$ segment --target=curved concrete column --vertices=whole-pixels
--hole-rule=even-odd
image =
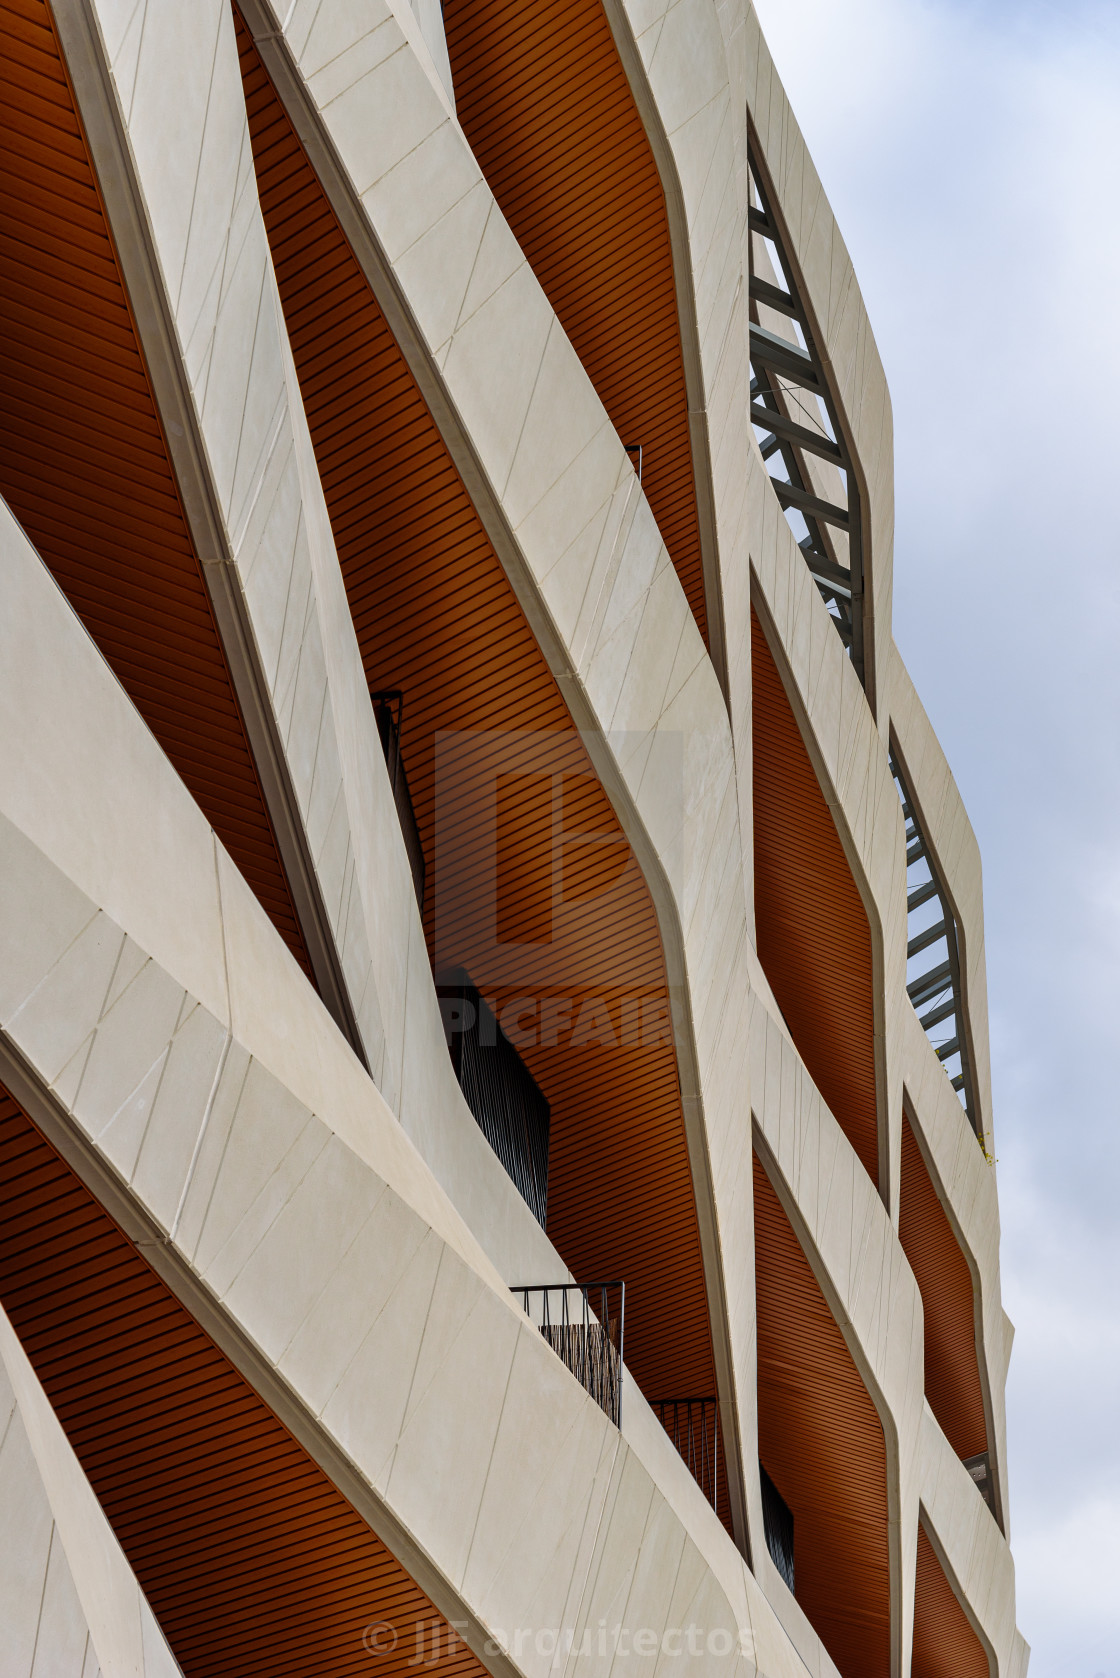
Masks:
[[[767,1558],[757,1473],[752,1134],[884,1424],[891,1528],[892,1674],[907,1672],[919,1506],[970,1602],[997,1573],[1004,1595],[985,1635],[1012,1678],[1019,1658],[998,1529],[953,1537],[981,1500],[923,1420],[921,1300],[896,1235],[903,1089],[980,1286],[980,1331],[999,1463],[1008,1330],[998,1302],[991,1178],[906,997],[906,840],[886,748],[892,722],[964,922],[968,984],[983,999],[979,869],[960,802],[890,641],[890,413],[881,371],[848,261],[748,7],[607,0],[613,29],[679,192],[675,230],[695,437],[706,430],[726,669],[708,656],[625,452],[481,177],[404,0],[241,0],[270,72],[471,494],[647,877],[664,943],[726,1434],[737,1452],[756,1582],[630,1382],[621,1438],[564,1372],[505,1292],[508,1280],[565,1273],[462,1103],[446,1054],[414,897],[288,347],[256,194],[233,34],[225,0],[54,0],[194,533],[277,757],[276,782],[309,868],[371,1082],[7,516],[0,513],[4,586],[0,796],[8,858],[0,900],[11,961],[0,976],[0,1043],[36,1114],[239,1366],[450,1616],[466,1614],[474,1648],[497,1626],[591,1626],[620,1610],[665,1628],[693,1590],[710,1624],[751,1633],[742,1671],[830,1673],[831,1663]],[[766,984],[752,939],[749,625],[754,599],[867,909],[874,962],[881,1199],[805,1072]],[[745,104],[754,123],[857,445],[870,521],[876,720],[780,511],[746,419]],[[391,1370],[383,1405],[366,1402],[371,1368]],[[493,1670],[545,1671],[534,1650]]]
[[[785,1031],[760,998],[752,1000],[752,1086],[755,1128],[769,1175],[878,1412],[886,1440],[894,1670],[904,1671],[914,1603],[914,1550],[919,1494],[919,1442],[923,1403],[923,1315],[919,1292],[889,1216],[849,1141],[819,1095]]]
[[[710,621],[720,624],[720,640],[713,643],[713,659],[727,698],[735,745],[748,925],[754,930],[751,773],[750,545],[754,490],[751,477],[755,441],[749,421],[749,300],[745,280],[749,272],[747,128],[745,122],[750,31],[744,6],[713,6],[705,0],[666,4],[663,0],[605,0],[605,9],[662,177],[670,230],[694,450],[696,485],[706,539],[706,578]]]
[[[242,620],[220,624],[227,644],[238,638],[281,755],[296,827],[313,869],[332,957],[352,1007],[357,1040],[378,1086],[507,1279],[565,1279],[568,1273],[484,1139],[458,1088],[446,1050],[411,875],[375,723],[289,347],[257,195],[231,11],[225,0],[202,0],[188,7],[150,5],[139,31],[134,10],[110,0],[59,0],[56,12],[193,532],[216,598],[233,597]],[[437,99],[443,86],[418,59]]]
[[[941,1563],[989,1655],[993,1678],[1025,1678],[1029,1651],[1015,1624],[1014,1564],[1007,1542],[999,1531],[970,1476],[951,1449],[927,1404],[922,1417],[921,1446],[922,1512],[927,1531]]]
[[[714,7],[699,0],[669,6],[614,0],[606,8],[665,180],[681,306],[682,337],[695,382],[689,409],[703,401],[710,440],[709,463],[720,559],[719,586],[727,651],[726,676],[740,775],[749,799],[750,672],[747,549],[753,542],[761,505],[781,517],[764,471],[760,473],[744,395],[747,384],[747,160],[745,108],[754,122],[791,229],[793,253],[803,270],[806,292],[820,322],[821,346],[852,428],[872,500],[873,579],[867,604],[879,628],[869,687],[873,700],[889,669],[893,517],[893,486],[889,396],[851,264],[767,53],[753,7]]]
[[[0,1606],[0,1669],[6,1678],[179,1678],[180,1672],[121,1548],[4,1311],[0,1309]]]
[[[546,1345],[355,1057],[19,531],[5,520],[0,572],[0,929],[7,958],[0,976],[0,1075],[146,1258],[392,1550],[495,1673],[543,1678],[556,1664],[534,1641],[507,1657],[486,1640],[519,1627],[572,1628],[575,1667],[583,1634],[618,1621],[662,1635],[694,1623],[703,1642],[680,1652],[705,1670],[801,1678],[805,1669],[749,1570],[652,1413],[633,1402],[621,1435]],[[64,687],[53,678],[60,658],[69,673]]]
[[[901,1147],[901,1082],[898,1064],[898,1022],[910,1005],[906,995],[906,876],[904,822],[883,739],[859,681],[773,493],[757,445],[750,452],[751,564],[758,607],[804,739],[864,903],[871,933],[874,990],[881,1191],[895,1218]]]
[[[344,8],[330,16],[297,4],[278,37],[275,19],[259,4],[244,7],[271,73],[468,487],[643,868],[658,910],[670,982],[678,998],[678,1060],[728,1442],[737,1445],[736,1399],[750,1403],[749,1354],[753,1333],[753,1252],[738,1230],[750,1193],[750,1150],[745,1098],[748,922],[739,835],[738,791],[726,709],[718,681],[627,455],[494,201],[469,148],[409,57],[393,17],[386,8]],[[385,122],[389,93],[408,121]]]
[[[868,696],[885,740],[887,724],[879,702],[890,668],[894,508],[892,411],[885,376],[849,256],[765,42],[753,5],[748,3],[745,24],[745,49],[747,61],[747,110],[751,120],[813,317],[818,347],[831,375],[850,433],[865,506],[865,614],[868,650],[865,656]]]
[[[725,1324],[740,1425],[754,1555],[762,1551],[760,1502],[754,1473],[754,1371],[747,1014],[752,965],[735,749],[719,685],[622,447],[459,135],[410,65],[388,12],[334,13],[327,31],[314,8],[297,4],[278,39],[276,18],[260,3],[245,6],[273,77],[454,455],[575,718],[655,893],[670,973],[683,1005],[677,1047],[710,1276],[726,1291],[713,1301],[713,1327]],[[835,799],[875,916],[884,927],[879,964],[883,1085],[889,1087],[893,1159],[900,1147],[901,1076],[887,1054],[896,1009],[905,1001],[905,875],[901,815],[881,737],[820,601],[800,602],[790,553],[775,529],[762,547],[790,572],[788,642],[802,649],[803,712],[829,744],[817,756],[840,791]],[[903,1671],[913,1593],[913,1548],[901,1536],[916,1531],[915,1451],[920,1380],[911,1362],[906,1382],[883,1381],[896,1455],[894,1670]],[[837,1308],[861,1344],[861,1368],[878,1371],[881,1321],[836,1288]],[[911,1303],[906,1357],[921,1345],[920,1306],[900,1248],[888,1237],[889,1271]],[[844,1288],[881,1287],[837,1269]],[[863,1194],[842,1214],[858,1230]],[[408,109],[409,123],[386,125],[388,109]],[[796,576],[812,588],[798,553]]]
[[[1006,1432],[1004,1394],[1011,1329],[999,1302],[998,1227],[994,1175],[906,996],[906,874],[903,820],[880,727],[894,729],[902,750],[909,741],[929,800],[932,827],[976,930],[969,973],[974,994],[986,998],[979,896],[979,858],[955,785],[896,653],[876,727],[854,671],[839,642],[755,453],[751,557],[759,605],[770,628],[788,693],[867,907],[875,955],[881,1082],[888,1117],[890,1214],[897,1225],[903,1091],[908,1095],[934,1174],[978,1285],[978,1351],[997,1485],[1006,1487]],[[781,1128],[780,1113],[789,1103],[779,1074],[773,1072],[766,1094],[760,1095],[761,1069],[756,1059],[751,1079],[756,1115],[780,1162],[779,1138],[790,1151],[789,1200],[807,1231],[806,1250],[815,1266],[828,1264],[829,1236],[812,1217],[817,1180],[835,1145],[850,1154],[847,1142],[812,1091],[839,1143],[806,1140]],[[891,1247],[907,1278],[897,1324],[911,1323],[913,1366],[906,1392],[883,1401],[884,1377],[853,1344],[853,1352],[889,1428],[909,1427],[908,1445],[900,1434],[899,1465],[914,1464],[913,1435],[922,1407],[921,1310],[912,1276],[895,1238]],[[898,1552],[906,1597],[906,1625],[913,1623],[913,1524],[924,1472],[914,1468],[908,1485]],[[841,1193],[829,1215],[850,1220],[839,1244],[842,1265],[876,1220]],[[811,1086],[771,1004],[765,1026],[772,1053],[780,1048],[787,1084]],[[846,1310],[848,1297],[830,1274],[826,1294]],[[793,1168],[804,1159],[812,1181],[803,1189]],[[977,1036],[986,1054],[986,1014]],[[851,1167],[860,1188],[864,1176],[852,1156]],[[896,1347],[905,1334],[895,1325]]]
[[[743,705],[743,676],[749,681],[749,616],[742,611],[747,570],[747,509],[745,477],[751,434],[743,393],[749,380],[747,295],[741,279],[746,272],[747,173],[746,132],[741,117],[745,97],[742,18],[705,0],[648,4],[630,0],[607,0],[605,11],[661,174],[671,239],[705,569],[712,656],[736,723],[750,717]]]

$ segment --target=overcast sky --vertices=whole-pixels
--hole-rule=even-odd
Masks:
[[[1031,1678],[1120,1678],[1120,1033],[1120,47],[1120,0],[756,0],[765,32],[855,264],[893,395],[896,453],[895,636],[943,742],[979,838],[984,867],[1004,1303],[1017,1328],[1008,1392],[1012,1523],[1021,1628],[1033,1647]]]

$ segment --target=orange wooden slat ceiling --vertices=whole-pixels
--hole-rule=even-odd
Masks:
[[[991,1668],[986,1652],[947,1579],[924,1528],[919,1524],[918,1537],[914,1629],[911,1678],[990,1678]]]
[[[966,1260],[927,1169],[908,1117],[903,1115],[900,1191],[899,1237],[922,1295],[924,1322],[925,1395],[952,1448],[963,1460],[987,1451],[987,1432],[976,1345],[973,1279]]]
[[[492,191],[623,442],[643,446],[643,487],[702,634],[707,635],[703,572],[686,390],[667,213],[659,172],[601,4],[598,0],[444,0],[443,12],[459,119]]]
[[[880,1419],[765,1170],[755,1156],[754,1169],[758,1335],[758,1422],[760,1459],[793,1514],[796,1597],[844,1678],[885,1678],[890,1670],[890,1607],[885,1445]]]
[[[815,1084],[873,1180],[878,1184],[878,1160],[871,939],[865,909],[758,617],[752,609],[753,773],[756,929],[759,958],[801,1056]]]
[[[427,863],[426,931],[436,967],[462,966],[498,1005],[525,992],[569,1018],[553,1031],[538,1022],[521,1051],[552,1107],[548,1233],[580,1281],[626,1280],[626,1360],[648,1397],[704,1396],[715,1392],[705,1284],[673,1046],[666,1040],[622,1046],[571,1041],[585,1005],[603,999],[618,1037],[624,996],[644,1001],[649,1012],[668,1006],[663,959],[653,903],[539,648],[417,387],[239,18],[239,39],[259,191],[302,391],[358,638],[370,687],[404,692],[402,750]],[[498,934],[541,930],[542,880],[553,881],[551,942],[511,942]],[[484,731],[452,743],[441,762],[438,847],[436,738],[440,731]]]
[[[423,1655],[438,1678],[484,1678],[484,1669],[389,1551],[155,1273],[9,1095],[0,1086],[0,1297],[186,1678],[369,1678],[404,1678],[417,1653],[416,1627],[425,1626]],[[396,1648],[374,1655],[363,1642],[365,1628],[380,1621],[397,1631]]]
[[[198,562],[191,542],[83,133],[45,0],[0,1],[0,492],[305,971],[309,964]]]

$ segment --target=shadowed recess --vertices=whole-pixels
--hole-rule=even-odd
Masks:
[[[486,180],[624,444],[642,447],[642,486],[702,634],[708,638],[702,560],[684,370],[667,211],[660,175],[600,0],[539,0],[528,7],[512,0],[444,0],[443,11],[459,118]]]
[[[934,1414],[954,1451],[963,1460],[988,1451],[987,1433],[977,1353],[973,1280],[966,1260],[929,1173],[908,1117],[904,1114],[902,1130],[899,1237],[922,1294],[924,1321],[925,1393]]]
[[[756,1280],[758,1323],[758,1428],[760,1459],[793,1514],[796,1596],[843,1678],[884,1678],[890,1670],[890,1609],[885,1445],[881,1422],[842,1335],[758,1156],[754,1161]]]
[[[436,969],[463,967],[494,1007],[552,1108],[547,1231],[579,1281],[626,1280],[626,1362],[650,1398],[711,1395],[715,1382],[706,1292],[659,933],[650,894],[555,683],[443,441],[240,18],[238,36],[259,191],[293,352],[367,680],[372,689],[403,692],[402,752],[426,858],[425,932]]]
[[[918,1535],[913,1650],[910,1678],[992,1678],[987,1654],[944,1572],[923,1526],[919,1524]]]
[[[798,1050],[816,1086],[875,1184],[879,1181],[874,1048],[874,1020],[871,941],[865,908],[756,613],[752,610],[753,765],[756,926],[758,955]]]
[[[437,1678],[485,1678],[484,1669],[389,1551],[192,1317],[9,1095],[0,1085],[0,1298],[186,1678],[403,1678],[417,1652],[416,1627],[422,1627],[422,1652]],[[396,1648],[375,1655],[362,1640],[366,1627],[380,1621],[396,1631]]]
[[[45,0],[2,0],[0,7],[0,492],[309,978],[310,966],[200,569],[184,516],[88,151]]]

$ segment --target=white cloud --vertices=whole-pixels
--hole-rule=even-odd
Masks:
[[[895,632],[953,765],[984,852],[1005,1303],[1018,1328],[1008,1392],[1014,1534],[1021,1628],[1033,1645],[1032,1678],[1120,1678],[1120,1101],[1117,1087],[1120,1005],[1120,515],[1117,510],[1120,362],[1120,8],[1111,0],[1002,4],[986,0],[756,0],[764,29],[854,260],[893,393],[897,480]]]

